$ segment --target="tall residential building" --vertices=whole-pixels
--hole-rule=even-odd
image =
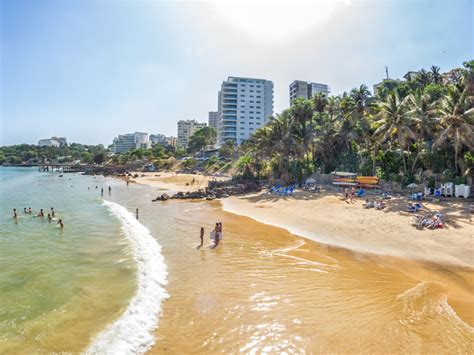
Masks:
[[[327,96],[330,92],[330,88],[328,85],[324,84],[296,80],[291,83],[289,87],[290,99],[290,106],[294,99],[299,98],[303,98],[308,99],[313,97],[317,93],[322,93]]]
[[[226,141],[231,140],[238,144],[246,140],[259,128],[265,125],[269,117],[273,115],[273,82],[262,79],[235,77],[228,77],[228,79],[222,83],[221,88],[218,94],[218,114],[219,118],[218,141],[218,145],[223,145]]]
[[[65,137],[52,137],[48,139],[42,139],[38,141],[38,146],[45,146],[54,147],[67,146],[67,141]]]
[[[195,120],[180,120],[177,124],[178,129],[177,146],[178,147],[183,148],[187,148],[189,139],[194,133],[197,130],[202,128],[206,126],[206,123],[200,123]]]
[[[217,131],[218,131],[219,125],[219,113],[216,111],[211,111],[210,113],[209,111],[208,122],[208,126],[213,128]]]
[[[123,153],[132,150],[141,148],[146,149],[150,148],[151,144],[147,133],[137,132],[121,135],[113,139],[113,147],[112,149],[114,153]]]

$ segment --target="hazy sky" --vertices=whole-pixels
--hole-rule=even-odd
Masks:
[[[176,122],[181,119],[194,119],[207,122],[207,112],[217,108],[217,91],[227,76],[245,76],[268,79],[274,81],[276,113],[288,106],[288,84],[295,79],[328,83],[333,94],[339,94],[363,83],[370,87],[384,77],[386,64],[391,77],[399,77],[408,71],[438,65],[444,71],[473,58],[473,0],[454,0],[436,1],[408,0],[324,1],[276,3],[251,1],[236,3],[219,2],[78,0],[47,1],[1,0],[1,145],[33,143],[53,135],[66,136],[70,142],[110,144],[117,134],[138,131],[176,135]]]

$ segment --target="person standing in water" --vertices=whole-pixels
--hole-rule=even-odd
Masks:
[[[24,211],[25,212],[23,213],[28,214],[27,208],[25,206]]]
[[[111,186],[108,186],[108,192],[110,196],[111,194]]]
[[[51,217],[54,218],[55,216],[55,212],[53,207],[51,207]]]
[[[129,185],[129,180],[127,178],[126,182],[127,188]]]
[[[15,207],[13,210],[13,219],[17,219],[18,217],[17,212]]]
[[[39,213],[38,212],[37,217],[39,217],[43,218],[44,217],[44,213],[42,208]]]
[[[28,209],[28,214],[32,214],[32,209],[30,206]]]
[[[47,215],[48,222],[51,223],[52,219],[51,215],[49,212]]]
[[[104,192],[102,187],[101,190],[101,196],[103,196]]]
[[[203,227],[201,227],[200,232],[200,247],[204,246],[203,245],[204,239],[203,241],[205,231]]]
[[[65,227],[64,226],[62,219],[59,219],[59,221],[57,223],[61,229]]]

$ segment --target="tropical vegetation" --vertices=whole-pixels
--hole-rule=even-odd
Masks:
[[[335,170],[350,171],[365,175],[375,175],[388,180],[406,183],[419,179],[427,171],[462,180],[472,169],[474,162],[474,61],[467,61],[464,66],[443,74],[435,65],[428,71],[423,69],[406,75],[404,80],[387,79],[375,86],[374,96],[364,84],[339,96],[316,95],[311,99],[295,99],[289,108],[271,118],[268,124],[256,131],[249,140],[240,147],[241,155],[239,162],[240,170],[257,177],[266,177],[291,182],[300,181],[315,172],[329,173]]]

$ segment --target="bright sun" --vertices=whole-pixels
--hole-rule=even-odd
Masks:
[[[334,13],[338,4],[342,2],[338,0],[318,0],[298,2],[299,1],[291,2],[257,1],[241,1],[237,2],[225,1],[213,1],[213,6],[217,12],[218,17],[228,25],[252,35],[260,37],[263,39],[279,42],[288,38],[305,32],[326,22]],[[349,6],[351,4],[347,0],[343,2]]]

